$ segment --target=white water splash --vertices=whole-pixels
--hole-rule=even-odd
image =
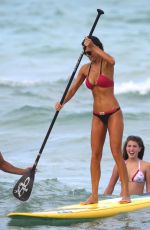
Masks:
[[[115,87],[115,93],[118,94],[136,93],[139,93],[141,95],[145,95],[149,93],[150,91],[150,79],[145,80],[147,81],[141,82],[136,82],[132,81],[124,82],[120,84],[116,84]]]

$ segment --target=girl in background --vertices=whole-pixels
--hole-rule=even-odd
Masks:
[[[143,141],[140,137],[136,136],[128,136],[123,147],[123,157],[125,161],[127,169],[128,175],[128,186],[130,195],[138,194],[137,195],[143,194],[145,185],[146,185],[146,193],[150,192],[150,163],[142,160],[144,155],[144,151],[145,149]],[[105,195],[109,195],[113,193],[114,189],[115,186],[119,178],[118,170],[116,165],[115,165],[108,185],[104,193]]]

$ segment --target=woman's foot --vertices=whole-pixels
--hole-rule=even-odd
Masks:
[[[124,204],[131,203],[131,201],[130,197],[122,197],[122,198],[119,202],[120,204]]]
[[[91,195],[86,201],[80,202],[81,205],[85,205],[98,203],[98,195]]]

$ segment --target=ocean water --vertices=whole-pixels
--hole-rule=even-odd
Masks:
[[[0,0],[0,7],[0,99],[1,110],[0,115],[0,148],[6,160],[20,167],[27,167],[33,164],[55,113],[54,107],[55,101],[60,100],[82,50],[81,43],[84,38],[89,32],[96,17],[98,8],[104,10],[105,14],[101,16],[94,33],[103,41],[105,50],[115,57],[116,61],[115,72],[115,91],[124,115],[125,127],[123,141],[128,135],[135,134],[141,136],[144,141],[146,149],[144,159],[150,162],[150,111],[149,107],[150,101],[150,64],[149,60],[150,52],[149,44],[150,38],[149,24],[150,20],[150,8],[148,0],[139,1],[135,0],[120,1],[116,0],[92,0],[78,0],[74,1],[64,0],[29,0],[25,1],[15,0]],[[144,230],[149,228],[149,223],[150,210],[148,209],[132,213],[124,214],[109,218],[79,223],[25,223],[11,222],[7,216],[8,212],[23,211],[42,211],[67,204],[77,203],[87,198],[91,190],[89,165],[90,161],[90,134],[92,107],[91,93],[83,85],[75,96],[64,108],[59,114],[39,162],[32,193],[29,201],[23,203],[15,199],[12,194],[12,188],[21,176],[4,173],[0,170],[0,229],[18,230],[27,229],[68,229],[101,229]],[[101,197],[110,177],[112,168],[114,164],[109,147],[109,140],[107,136],[102,162],[102,174],[99,192]],[[121,184],[117,184],[114,194],[119,195]],[[88,59],[84,56],[81,63],[86,63]]]

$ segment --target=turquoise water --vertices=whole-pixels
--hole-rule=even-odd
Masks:
[[[132,134],[141,135],[146,145],[145,160],[150,161],[149,153],[150,149],[150,131],[149,127],[150,119],[150,78],[149,74],[150,64],[149,60],[150,52],[149,44],[150,36],[149,24],[150,18],[150,9],[148,0],[139,1],[135,0],[129,1],[109,0],[101,1],[78,0],[74,1],[64,0],[60,1],[48,0],[29,0],[25,1],[15,0],[0,0],[0,45],[1,49],[0,56],[0,103],[1,107],[0,120],[0,145],[5,159],[21,167],[26,167],[33,164],[55,113],[54,108],[55,102],[61,98],[70,76],[82,50],[81,43],[83,39],[89,32],[97,14],[97,8],[103,9],[105,13],[100,19],[94,34],[100,38],[104,44],[105,50],[114,56],[116,60],[115,79],[115,92],[123,111],[125,123],[124,138]],[[89,166],[90,160],[90,133],[92,106],[91,92],[83,85],[70,103],[66,105],[59,115],[44,150],[39,163],[32,194],[28,202],[22,204],[12,196],[12,189],[20,176],[8,174],[0,171],[0,229],[43,229],[106,229],[110,229],[137,230],[149,229],[149,209],[133,213],[121,215],[115,217],[79,223],[62,224],[38,223],[30,224],[25,222],[22,227],[17,221],[13,223],[6,216],[9,212],[20,211],[43,211],[50,208],[78,202],[87,198],[91,191]],[[109,147],[109,141],[107,137],[102,162],[102,176],[99,191],[102,195],[109,180],[114,163]],[[115,195],[119,195],[120,189],[120,183],[115,187]],[[82,63],[87,62],[87,58],[83,57]]]

